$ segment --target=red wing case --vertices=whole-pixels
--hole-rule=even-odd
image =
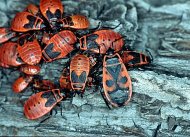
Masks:
[[[128,67],[141,66],[149,64],[151,61],[150,57],[145,55],[144,54],[133,51],[124,51],[121,56],[122,59],[124,64]]]
[[[25,116],[29,119],[35,119],[39,118],[43,116],[52,110],[55,105],[63,99],[63,98],[60,93],[60,90],[58,89],[53,89],[51,90],[38,92],[38,93],[31,96],[25,103],[24,108],[24,112]]]
[[[16,67],[21,65],[25,63],[19,58],[19,55],[17,49],[17,43],[11,42],[7,42],[5,43],[4,44],[0,46],[0,66],[5,67]]]
[[[117,107],[123,106],[127,104],[130,101],[132,93],[132,87],[131,80],[126,68],[119,55],[117,53],[113,55],[105,55],[103,62],[103,84],[104,94],[106,99],[112,106]]]

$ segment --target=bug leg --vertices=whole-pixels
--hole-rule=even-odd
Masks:
[[[67,119],[63,114],[63,107],[61,103],[56,105],[60,108],[61,116],[63,119],[67,120]]]
[[[148,53],[150,59],[150,63],[153,62],[153,57],[151,53],[148,49],[144,50]]]

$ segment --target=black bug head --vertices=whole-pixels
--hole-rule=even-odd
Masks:
[[[106,53],[106,55],[113,55],[115,51],[113,50],[115,49],[113,49],[109,47],[109,48]]]

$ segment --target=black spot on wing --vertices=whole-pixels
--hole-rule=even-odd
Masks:
[[[85,83],[85,82],[87,78],[86,72],[84,70],[79,77],[79,83]]]
[[[31,15],[28,15],[27,18],[29,21],[30,22],[26,24],[25,23],[24,28],[29,29],[33,28],[36,20],[36,17]]]
[[[45,102],[45,107],[50,107],[57,102],[56,101],[56,100],[54,96],[52,97],[51,95],[50,99],[49,97],[46,103]]]
[[[49,91],[48,92],[44,92],[41,96],[42,98],[46,98],[47,100],[46,104],[45,102],[45,107],[51,107],[56,101],[55,97],[54,96],[53,92]]]
[[[50,20],[54,18],[54,17],[53,13],[49,10],[47,10],[46,13],[46,15],[49,21]]]
[[[112,87],[114,83],[114,81],[112,80],[106,80],[106,84],[108,87]]]
[[[119,82],[122,82],[120,83],[125,84],[127,81],[128,80],[126,76],[125,76],[121,78]]]
[[[82,72],[80,76],[76,75],[75,71],[72,71],[71,74],[71,81],[74,83],[85,83],[87,76],[85,71]]]
[[[60,52],[56,52],[52,51],[54,46],[54,44],[52,43],[48,45],[47,45],[44,50],[47,55],[52,59],[54,59],[60,55],[61,53]]]
[[[78,81],[78,77],[75,72],[76,71],[72,71],[71,74],[71,81],[74,83],[78,83],[79,79]]]

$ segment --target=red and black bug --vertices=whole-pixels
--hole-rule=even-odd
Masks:
[[[119,107],[125,105],[130,101],[132,93],[132,86],[130,77],[124,64],[121,58],[118,53],[116,53],[112,55],[106,55],[104,56],[103,65],[103,94],[108,103],[115,107]]]
[[[41,40],[42,44],[43,44],[47,45],[49,41],[53,35],[54,34],[50,33],[44,32]]]
[[[80,43],[80,49],[85,50],[89,50],[95,53],[105,54],[107,51],[107,50],[111,48],[112,49],[116,52],[120,51],[122,48],[124,44],[124,41],[122,36],[118,33],[111,30],[98,30],[91,34],[88,34],[84,36],[79,39]]]
[[[35,16],[32,14],[28,12],[20,12],[19,14],[18,12],[12,21],[11,24],[11,28],[13,31],[20,32],[26,32],[32,30],[40,30],[46,26],[43,24],[43,20],[39,17]]]
[[[62,18],[62,15],[64,10],[63,6],[61,2],[61,0],[41,0],[40,3],[40,10],[43,16],[49,21],[50,25],[54,25],[52,23],[57,21],[57,20]]]
[[[26,76],[22,76],[17,79],[13,84],[12,87],[13,91],[17,93],[21,92],[28,87],[28,86],[32,80],[33,78],[33,76],[27,75]]]
[[[17,43],[13,42],[7,42],[5,43],[1,46],[0,47],[0,66],[5,67],[17,67],[25,63],[19,58],[19,55],[17,49]]]
[[[66,30],[64,30],[56,34],[52,37],[51,38],[48,43],[46,47],[44,48],[42,52],[43,56],[43,58],[46,62],[50,62],[57,59],[63,58],[68,54],[74,49],[73,45],[76,43],[77,39],[75,35],[72,31]]]
[[[70,76],[71,86],[73,90],[77,93],[83,93],[84,91],[85,86],[86,84],[90,69],[90,62],[88,57],[84,55],[80,54],[79,54],[75,56],[74,56],[71,61],[70,64]]]
[[[24,62],[30,65],[35,65],[39,63],[42,57],[42,51],[40,46],[37,40],[34,36],[31,36],[30,34],[26,34],[22,36],[21,36],[18,41],[18,45],[17,50],[19,54],[19,55]]]
[[[144,54],[133,51],[124,51],[121,56],[122,59],[124,64],[128,67],[132,67],[146,65],[150,63],[151,61],[150,57],[145,55]]]
[[[60,87],[63,89],[67,89],[72,90],[70,78],[70,70],[68,68],[64,68],[60,77],[59,80]]]
[[[16,32],[13,31],[9,28],[0,27],[0,43],[1,43],[5,42],[12,38],[16,36]]]
[[[29,4],[25,9],[24,11],[28,12],[36,16],[38,16],[39,12],[40,12],[39,8],[35,5],[33,4]]]
[[[22,65],[20,68],[20,71],[28,75],[37,75],[40,71],[40,67],[36,65],[32,65],[24,64],[26,65]]]
[[[51,81],[46,79],[34,78],[32,86],[34,90],[45,90],[43,91],[47,90],[54,89],[56,88],[55,84]]]
[[[61,27],[67,28],[80,29],[87,29],[90,25],[89,21],[88,20],[85,16],[81,15],[71,15],[73,16],[69,16],[62,19],[58,21]]]
[[[50,89],[52,90],[42,91],[37,93],[33,95],[25,102],[24,107],[24,112],[25,116],[29,119],[35,119],[39,118],[43,116],[52,110],[54,106],[58,103],[63,99],[64,99],[64,96],[62,96],[59,89]]]

